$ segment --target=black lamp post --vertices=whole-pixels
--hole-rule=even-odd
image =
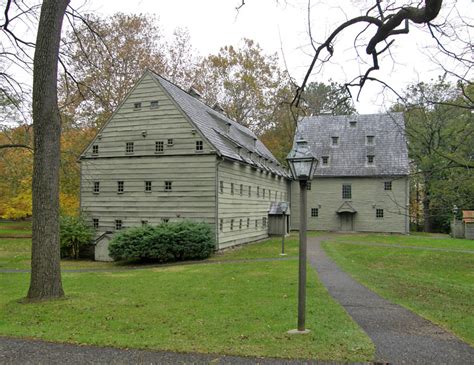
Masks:
[[[306,282],[307,240],[307,182],[311,180],[318,164],[318,160],[311,152],[306,141],[300,135],[297,139],[295,148],[291,151],[287,157],[290,169],[294,179],[299,181],[300,191],[300,212],[299,235],[299,275],[298,298],[298,324],[297,329],[287,332],[293,334],[304,334],[310,332],[305,327]]]

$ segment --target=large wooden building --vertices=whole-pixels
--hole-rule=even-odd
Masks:
[[[301,119],[299,124],[297,134],[305,139],[319,163],[308,191],[308,229],[313,230],[346,231],[360,231],[409,233],[409,225],[408,206],[409,202],[408,157],[404,128],[403,113],[384,114],[337,116],[326,115]],[[292,228],[297,229],[299,222],[299,186],[293,183],[291,187]]]
[[[218,249],[267,237],[268,211],[272,202],[288,201],[289,181],[287,173],[270,152],[250,130],[227,118],[218,108],[212,108],[204,104],[195,92],[186,92],[153,72],[147,71],[80,157],[81,169],[81,210],[89,216],[100,237],[96,247],[96,256],[100,259],[108,259],[107,245],[112,232],[127,227],[186,219],[200,220],[209,224],[214,228]]]
[[[195,91],[186,92],[155,73],[147,71],[137,83],[80,157],[81,169],[81,211],[89,216],[97,232],[96,259],[108,260],[108,242],[115,231],[128,227],[187,219],[202,221],[211,225],[215,233],[217,249],[266,238],[280,203],[289,202],[291,206],[291,227],[298,229],[298,186],[265,146],[251,131],[226,117],[218,107],[212,108],[203,103]],[[308,228],[322,230],[352,230],[408,233],[407,205],[408,201],[408,163],[401,114],[306,118],[299,123],[298,133],[305,137],[320,162],[308,196]],[[284,216],[280,221],[288,225]]]

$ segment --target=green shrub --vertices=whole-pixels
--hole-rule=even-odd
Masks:
[[[77,259],[79,258],[79,252],[82,247],[90,243],[94,235],[93,229],[89,226],[84,218],[80,216],[79,217],[69,216],[62,216],[60,219],[60,233],[61,255],[64,257],[71,257]]]
[[[214,236],[209,225],[204,223],[199,223],[188,221],[174,223],[166,223],[156,226],[152,226],[148,225],[141,227],[132,228],[121,231],[115,235],[109,245],[109,254],[115,260],[137,260],[164,262],[198,259],[203,259],[209,257],[215,249]]]

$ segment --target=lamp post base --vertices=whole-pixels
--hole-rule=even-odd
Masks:
[[[306,334],[310,333],[310,330],[308,329],[302,330],[295,329],[287,331],[287,333],[292,335],[299,334]]]
[[[287,254],[285,253],[280,253],[280,256],[287,256]]]

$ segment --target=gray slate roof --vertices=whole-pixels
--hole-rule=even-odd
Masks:
[[[300,134],[306,139],[312,151],[319,160],[319,164],[314,177],[335,176],[394,176],[407,175],[409,171],[409,165],[403,115],[402,113],[390,113],[388,114],[377,114],[342,116],[336,116],[326,115],[314,117],[305,117],[299,123],[296,137]],[[373,145],[367,145],[366,136],[375,136]],[[327,167],[323,165],[321,156],[329,156],[329,163]],[[367,155],[374,155],[374,162],[372,167],[367,162]],[[332,137],[339,137],[338,146],[332,146]],[[355,127],[351,126],[350,121],[356,121]]]
[[[268,214],[271,215],[284,215],[282,214],[290,215],[290,207],[288,202],[272,202],[269,209]]]
[[[160,84],[179,106],[201,133],[218,152],[225,157],[251,165],[282,176],[290,176],[261,141],[256,136],[252,131],[227,117],[223,114],[211,108],[196,97],[191,95],[177,86],[157,74],[150,72]]]

